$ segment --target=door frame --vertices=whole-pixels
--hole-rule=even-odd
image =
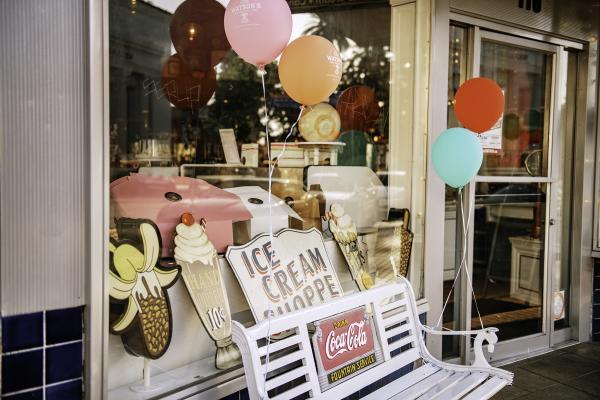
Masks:
[[[594,255],[600,257],[600,250],[596,253],[592,252],[593,237],[595,225],[593,221],[599,219],[594,208],[595,195],[600,193],[600,179],[596,175],[596,161],[600,155],[600,145],[597,140],[600,115],[596,108],[600,98],[597,88],[599,44],[597,38],[591,37],[587,40],[556,36],[551,32],[535,30],[525,26],[502,23],[492,15],[472,14],[451,7],[449,0],[433,0],[430,83],[429,107],[430,135],[429,140],[433,141],[447,126],[447,103],[449,28],[451,24],[474,26],[543,42],[559,45],[578,52],[576,70],[568,72],[576,74],[577,84],[574,102],[576,106],[572,149],[572,174],[570,186],[571,194],[571,209],[569,225],[570,238],[564,240],[571,246],[568,258],[570,265],[569,328],[554,333],[554,344],[569,341],[590,341],[591,323],[590,313],[591,307]],[[425,265],[425,288],[430,308],[426,318],[429,325],[435,324],[441,313],[443,304],[443,249],[427,247]],[[427,236],[429,243],[432,238],[443,243],[444,235],[439,228],[444,222],[444,184],[436,175],[429,163],[427,177]],[[428,347],[438,357],[442,357],[442,340],[435,335],[427,338]],[[457,357],[449,361],[456,362],[462,361]]]
[[[487,355],[489,361],[493,361],[545,350],[565,338],[564,332],[555,334],[550,305],[555,287],[554,274],[549,265],[556,266],[557,251],[560,247],[557,239],[560,225],[550,226],[548,222],[552,219],[560,221],[557,210],[557,183],[561,182],[560,151],[562,113],[566,111],[560,108],[566,95],[567,53],[561,45],[538,41],[527,38],[482,29],[478,26],[471,26],[469,36],[470,40],[469,69],[467,78],[479,76],[481,46],[482,40],[490,41],[543,52],[550,55],[550,97],[549,101],[550,111],[547,127],[547,160],[548,164],[547,175],[543,177],[476,176],[473,183],[486,182],[542,183],[547,185],[544,253],[543,264],[544,278],[542,287],[543,291],[542,318],[542,332],[497,343],[495,352]],[[463,193],[463,201],[465,209],[470,211],[467,244],[467,262],[468,273],[461,276],[461,295],[460,328],[468,330],[472,328],[471,323],[472,296],[468,277],[473,276],[474,210],[471,206],[475,201],[475,185],[469,185]],[[461,357],[466,361],[473,358],[470,340],[465,338],[461,344]]]

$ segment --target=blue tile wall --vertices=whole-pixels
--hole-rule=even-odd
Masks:
[[[596,259],[594,269],[594,287],[592,317],[592,341],[600,341],[600,261]]]
[[[9,352],[40,347],[43,345],[43,312],[28,314],[3,318],[2,323],[2,338],[3,352]]]
[[[6,355],[2,356],[2,394],[24,390],[36,387],[42,386],[43,382],[43,350],[28,351]]]
[[[2,385],[1,396],[2,400],[40,400],[44,399],[49,400],[79,400],[83,398],[83,307],[47,311],[1,318],[2,344],[1,364],[2,368]]]
[[[82,398],[82,392],[81,394],[82,384],[82,379],[77,380],[68,382],[52,386],[46,387],[46,400],[78,400]]]
[[[69,341],[79,340],[82,339],[83,316],[81,307],[71,309],[47,311],[46,314],[46,344],[54,344]]]
[[[46,383],[50,384],[72,379],[79,378],[82,376],[83,361],[82,354],[82,341],[79,342],[53,347],[46,348]]]

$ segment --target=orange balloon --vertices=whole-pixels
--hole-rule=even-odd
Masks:
[[[482,133],[488,130],[496,123],[503,113],[504,107],[504,96],[501,88],[492,80],[485,78],[478,77],[469,80],[463,83],[459,88],[455,96],[455,100],[454,111],[457,118],[462,124],[466,128],[474,132]]]
[[[320,36],[310,35],[301,37],[290,43],[283,53],[279,65],[279,75],[281,83],[287,95],[297,102],[303,105],[314,105],[327,100],[339,85],[342,75],[342,61],[338,51],[330,41]]]

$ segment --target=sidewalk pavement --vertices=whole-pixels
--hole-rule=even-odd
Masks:
[[[513,386],[505,388],[492,398],[496,400],[535,400],[539,399],[546,400],[600,400],[600,343],[584,343],[564,348],[536,357],[525,360],[500,367],[515,373]]]

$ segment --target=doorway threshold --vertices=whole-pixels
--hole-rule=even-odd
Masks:
[[[579,344],[581,343],[580,342],[573,340],[571,340],[557,344],[552,347],[545,348],[537,350],[527,353],[509,357],[493,361],[491,365],[495,367],[501,367],[505,365],[511,364],[531,358],[546,354],[569,347]]]

